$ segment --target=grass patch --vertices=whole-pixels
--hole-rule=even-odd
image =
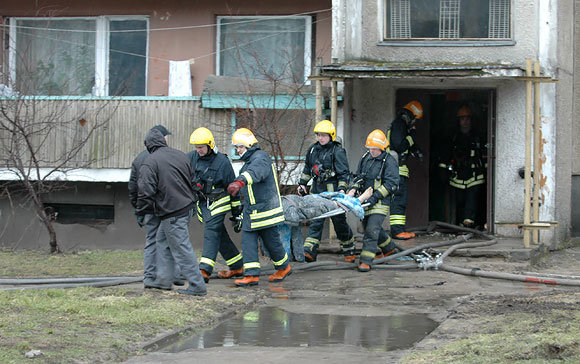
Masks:
[[[247,304],[248,296],[240,295],[238,290],[228,294],[210,294],[203,298],[194,298],[172,292],[145,291],[139,288],[83,288],[10,291],[0,291],[0,306],[2,310],[0,317],[0,363],[18,363],[26,361],[24,354],[31,350],[41,350],[44,355],[33,360],[44,363],[99,362],[122,360],[137,352],[140,344],[153,338],[157,334],[166,330],[207,323],[209,318],[215,318],[229,308]]]
[[[501,299],[478,304],[462,314],[462,319],[470,326],[469,337],[455,340],[434,350],[413,352],[401,362],[406,363],[472,363],[476,364],[489,363],[580,363],[580,294],[571,292],[566,294],[560,294],[535,297]]]
[[[190,326],[202,326],[208,324],[227,311],[240,308],[254,301],[257,293],[251,290],[216,291],[209,287],[209,294],[203,298],[181,295],[174,291],[143,290],[140,284],[129,286],[121,286],[106,288],[80,287],[80,288],[0,291],[0,364],[31,362],[23,355],[30,350],[41,350],[44,355],[31,359],[36,363],[98,363],[124,360],[138,353],[142,344],[153,339],[160,333]],[[0,251],[0,278],[142,275],[143,251],[120,251],[85,251],[73,253],[51,254],[35,251]]]
[[[137,275],[143,272],[143,250],[132,251],[120,250],[110,251],[98,250],[96,251],[85,251],[57,254],[51,254],[39,251],[0,251],[0,278],[46,277],[57,276],[59,277],[103,275]]]

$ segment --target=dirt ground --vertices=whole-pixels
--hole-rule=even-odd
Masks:
[[[277,307],[289,313],[381,317],[393,316],[404,317],[425,315],[439,324],[421,340],[404,349],[388,351],[371,351],[359,346],[339,345],[286,347],[244,346],[221,347],[205,349],[191,349],[176,353],[153,352],[130,359],[127,363],[187,363],[193,360],[230,361],[234,357],[237,363],[274,362],[281,360],[296,360],[307,363],[333,362],[350,363],[398,362],[411,363],[444,362],[482,362],[482,358],[491,358],[492,362],[508,362],[532,360],[544,361],[580,358],[580,335],[568,338],[567,333],[580,333],[580,287],[537,284],[467,276],[436,270],[388,270],[375,269],[365,274],[352,270],[325,270],[310,272],[297,272],[280,284],[268,284],[263,276],[260,286],[250,288],[263,297],[260,305]],[[575,276],[580,279],[580,246],[550,253],[533,266],[528,261],[508,262],[500,258],[448,257],[446,263],[464,267],[529,275],[536,273]],[[217,280],[210,282],[209,288],[215,290],[236,290],[231,281]],[[535,330],[550,336],[531,339],[529,348],[522,338]],[[321,256],[320,260],[340,260],[339,256],[327,254]],[[503,350],[502,357],[493,357],[496,350]]]

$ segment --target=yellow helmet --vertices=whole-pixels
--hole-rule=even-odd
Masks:
[[[330,135],[332,141],[335,141],[336,137],[336,130],[334,125],[331,121],[327,120],[323,120],[319,122],[318,122],[315,127],[314,129],[314,133],[325,133]]]
[[[412,112],[415,117],[415,119],[419,119],[422,118],[423,114],[423,108],[420,102],[413,100],[404,106],[403,108]]]
[[[237,145],[243,145],[248,148],[257,143],[258,143],[258,141],[250,130],[246,128],[240,128],[236,130],[232,136],[232,143],[234,146]]]
[[[200,127],[193,131],[190,137],[190,144],[197,145],[209,145],[210,149],[214,149],[215,145],[214,137],[210,130],[204,127]]]
[[[378,148],[382,150],[383,151],[389,146],[389,142],[384,132],[378,129],[374,129],[368,136],[366,140],[365,147],[368,148]]]
[[[471,116],[471,113],[470,109],[466,106],[462,106],[458,111],[456,115],[458,117],[467,116]]]

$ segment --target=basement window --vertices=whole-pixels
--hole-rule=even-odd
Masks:
[[[76,204],[54,203],[45,203],[45,211],[50,218],[57,223],[66,224],[101,224],[109,224],[114,222],[114,205],[94,205]]]

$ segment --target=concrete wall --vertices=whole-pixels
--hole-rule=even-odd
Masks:
[[[45,201],[62,203],[114,205],[114,222],[108,225],[66,224],[55,223],[54,225],[61,250],[68,251],[90,249],[140,249],[144,247],[144,241],[145,231],[137,225],[135,216],[128,197],[127,183],[77,183],[72,185],[71,189],[52,194]],[[25,206],[20,206],[21,199],[14,195],[14,200],[0,199],[0,247],[18,249],[49,249],[48,240],[48,234],[38,218]],[[203,228],[195,216],[190,223],[190,239],[195,250],[201,250],[202,246]],[[231,232],[230,236],[239,245],[240,234]],[[17,208],[12,210],[11,203]]]
[[[514,18],[513,22],[513,34],[516,41],[514,45],[466,47],[448,46],[430,46],[423,44],[419,46],[396,46],[379,44],[383,41],[383,0],[347,0],[333,0],[333,6],[339,14],[336,18],[335,27],[343,28],[334,31],[339,36],[343,36],[345,40],[333,39],[334,43],[345,43],[343,48],[335,49],[333,55],[339,62],[361,58],[386,62],[466,62],[491,63],[508,62],[522,65],[526,57],[536,58],[538,53],[537,47],[539,34],[537,22],[539,9],[536,1],[516,0],[512,1]],[[362,9],[362,16],[353,16],[353,10],[359,4]],[[361,39],[361,44],[357,43],[355,39]],[[553,5],[554,1],[544,1]],[[357,35],[360,32],[363,36]]]
[[[98,2],[85,0],[55,0],[31,1],[3,0],[0,4],[0,17],[23,16],[88,16],[111,15],[148,15],[150,29],[208,25],[216,23],[216,17],[220,15],[289,15],[332,8],[330,0],[285,0],[281,1],[251,0],[214,1],[208,0],[170,0],[164,1],[146,0],[140,1],[136,0],[128,1],[103,0]],[[216,28],[211,26],[178,30],[154,31],[149,32],[149,55],[148,96],[166,96],[168,91],[169,60],[188,60],[194,58],[195,62],[191,67],[193,79],[193,95],[200,95],[206,75],[216,73],[216,58],[214,54],[216,47]],[[330,62],[331,38],[331,11],[316,13],[316,23],[312,23],[316,47],[313,57],[322,57],[325,63]]]

